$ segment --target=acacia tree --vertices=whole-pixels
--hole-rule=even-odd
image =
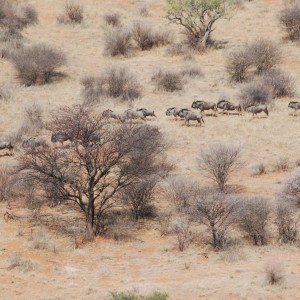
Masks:
[[[202,43],[203,46],[206,47],[211,33],[214,29],[213,28],[214,23],[221,18],[225,17],[231,9],[233,1],[229,0],[167,0],[168,8],[167,14],[167,18],[173,23],[177,24],[183,27],[187,32],[195,41],[196,44]]]
[[[102,233],[105,228],[105,223],[107,212],[118,204],[116,194],[123,189],[141,180],[158,173],[165,164],[160,161],[164,148],[161,135],[158,129],[149,125],[129,124],[112,124],[82,106],[62,107],[54,113],[48,127],[51,132],[60,132],[67,136],[72,142],[69,147],[45,147],[41,149],[35,148],[30,149],[20,158],[20,170],[27,180],[33,181],[50,200],[71,202],[76,203],[84,214],[86,220],[87,236],[92,238],[96,234]]]

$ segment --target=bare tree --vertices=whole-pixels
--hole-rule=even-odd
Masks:
[[[268,202],[266,199],[256,196],[251,197],[244,197],[240,199],[239,206],[239,218],[238,216],[240,226],[249,236],[253,241],[255,245],[262,245],[266,244],[267,233],[266,230],[266,226],[269,219],[271,210]]]
[[[192,233],[190,230],[191,221],[188,216],[184,215],[181,215],[175,222],[173,226],[173,229],[175,233],[177,238],[178,248],[180,251],[184,251],[192,239]]]
[[[105,231],[105,219],[107,212],[117,205],[116,193],[143,178],[156,174],[161,167],[160,157],[164,149],[161,135],[158,128],[147,125],[127,124],[121,124],[113,125],[99,116],[94,114],[84,106],[62,107],[54,113],[48,125],[50,132],[62,132],[69,137],[74,145],[67,148],[57,148],[29,149],[20,159],[19,167],[26,179],[35,182],[46,195],[48,190],[55,191],[55,198],[62,202],[72,202],[77,204],[85,216],[87,233],[90,238]]]
[[[220,191],[224,191],[226,185],[230,178],[231,174],[238,170],[241,166],[240,155],[241,149],[239,146],[222,144],[217,144],[211,146],[206,150],[202,152],[199,158],[199,169],[202,175],[210,179],[218,184]]]
[[[237,207],[236,202],[234,198],[224,194],[220,192],[217,192],[209,188],[205,188],[200,190],[196,197],[193,205],[191,211],[194,216],[195,220],[206,226],[210,230],[212,239],[211,243],[215,249],[221,249],[224,247],[226,240],[226,235],[230,226],[234,224],[236,220],[235,218],[235,214]]]

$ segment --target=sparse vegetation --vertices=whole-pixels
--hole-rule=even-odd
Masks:
[[[183,215],[178,217],[175,221],[173,225],[173,231],[175,232],[177,240],[177,243],[179,251],[184,251],[192,241],[193,235],[190,229],[191,223],[191,221],[188,216]]]
[[[105,34],[104,47],[105,45],[104,51],[104,55],[115,56],[119,55],[128,56],[131,54],[132,50],[132,31],[125,27],[122,28],[118,28],[108,29],[107,30]]]
[[[98,77],[87,77],[82,80],[83,90],[82,92],[85,103],[93,103],[101,100],[107,97],[118,98],[131,101],[141,97],[142,86],[138,82],[135,76],[125,67],[118,67],[112,66],[103,72],[103,74]]]
[[[119,26],[121,22],[120,20],[121,16],[120,14],[115,12],[116,13],[108,13],[103,16],[104,19],[107,24],[112,26],[115,27]]]
[[[264,163],[261,162],[257,164],[253,167],[253,171],[252,175],[255,176],[259,176],[267,173],[266,167]]]
[[[17,269],[20,271],[26,272],[33,271],[36,269],[36,264],[29,259],[26,259],[21,256],[21,254],[17,253],[15,254],[9,258],[8,263],[8,267],[6,267],[10,270],[13,269]]]
[[[296,2],[294,2],[294,4],[285,8],[281,10],[279,18],[281,24],[287,33],[288,34],[288,38],[293,41],[298,40],[300,39],[300,3]]]
[[[45,44],[37,44],[35,45],[27,46],[12,53],[9,58],[12,62],[18,73],[18,78],[27,86],[39,84],[45,84],[49,83],[60,74],[56,70],[56,69],[66,64],[66,58],[64,53],[49,46]]]
[[[187,64],[183,66],[182,67],[180,73],[183,75],[181,76],[186,76],[192,78],[202,78],[204,75],[200,67],[194,64]]]
[[[239,146],[222,144],[211,145],[207,150],[201,152],[199,159],[199,170],[202,175],[217,183],[220,191],[224,191],[227,184],[230,178],[231,174],[238,170],[241,166],[240,153],[241,155],[241,149]]]
[[[180,73],[172,71],[159,71],[153,75],[152,80],[156,85],[157,90],[163,90],[161,91],[171,92],[183,90],[184,82]]]
[[[3,201],[7,200],[11,197],[13,184],[12,170],[13,169],[5,165],[1,165],[0,168],[0,202]]]
[[[59,15],[57,19],[58,22],[61,23],[67,24],[70,23],[76,23],[80,24],[82,22],[83,18],[83,7],[79,4],[72,2],[67,2],[66,1],[64,14]]]
[[[286,157],[280,157],[276,163],[275,162],[274,170],[277,172],[284,172],[288,170],[289,168],[289,159]]]
[[[280,196],[283,200],[287,201],[291,201],[291,202],[296,204],[300,204],[300,168],[298,167],[292,172],[286,180],[284,184],[284,186],[280,192]]]
[[[266,226],[269,220],[271,211],[270,206],[267,200],[263,198],[256,196],[251,197],[242,197],[239,202],[239,216],[238,218],[240,226],[249,236],[253,241],[255,245],[263,245],[267,244],[267,235]]]
[[[230,53],[227,59],[226,66],[227,72],[229,73],[231,81],[238,82],[242,82],[246,80],[248,75],[248,71],[251,66],[251,63],[247,56],[247,50],[243,49],[241,50],[234,51]]]
[[[162,292],[156,291],[146,296],[141,295],[138,291],[134,290],[132,291],[116,291],[110,292],[111,299],[114,300],[165,300],[168,298],[168,294],[164,292]]]
[[[284,272],[283,266],[279,263],[271,263],[267,265],[265,269],[267,282],[271,285],[275,285],[279,284],[283,282],[285,277]]]

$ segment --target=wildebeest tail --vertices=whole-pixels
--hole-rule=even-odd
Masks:
[[[268,108],[266,107],[265,113],[266,111],[267,116],[269,116]]]

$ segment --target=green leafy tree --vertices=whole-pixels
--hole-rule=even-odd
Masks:
[[[213,30],[213,26],[216,21],[227,16],[232,11],[233,7],[233,0],[167,0],[168,8],[167,14],[167,18],[173,23],[177,24],[184,27],[187,33],[195,42],[196,45],[202,43],[203,47],[206,47],[208,43],[210,35]]]

